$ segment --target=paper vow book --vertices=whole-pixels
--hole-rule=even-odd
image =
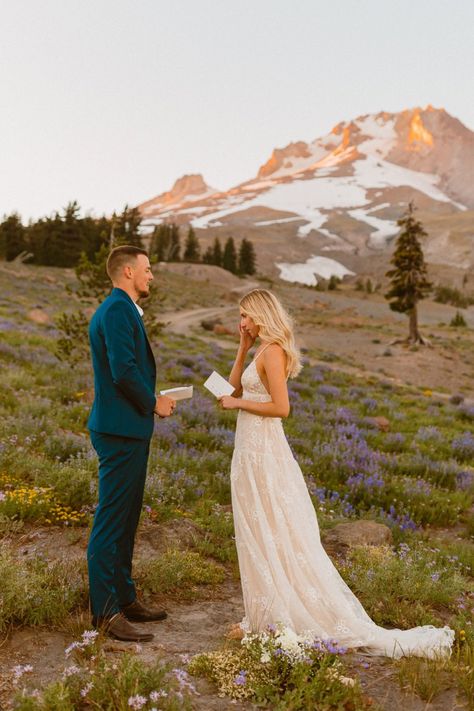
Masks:
[[[204,387],[210,391],[215,397],[219,398],[225,395],[230,395],[234,392],[235,388],[217,372],[213,371],[206,381],[203,383]]]
[[[175,400],[180,400],[185,399],[192,398],[193,394],[193,385],[189,386],[183,386],[161,390],[159,395],[164,395],[169,397]]]

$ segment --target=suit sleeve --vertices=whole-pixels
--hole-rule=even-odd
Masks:
[[[102,324],[108,359],[114,383],[133,404],[144,414],[152,414],[156,404],[156,398],[154,392],[145,381],[136,361],[134,345],[135,335],[133,316],[128,312],[128,307],[118,303],[112,306],[103,317]]]

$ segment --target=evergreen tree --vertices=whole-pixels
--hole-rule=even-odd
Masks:
[[[143,247],[140,231],[140,227],[142,219],[138,208],[129,208],[127,204],[120,215],[113,214],[112,220],[113,226],[113,242],[110,246],[117,246],[121,244],[126,244],[139,247]]]
[[[170,261],[180,261],[181,257],[180,255],[181,251],[181,240],[179,228],[174,222],[171,226],[170,242],[171,250]]]
[[[223,256],[222,263],[223,268],[233,273],[237,273],[237,255],[233,238],[229,237],[225,244]]]
[[[16,213],[12,213],[0,223],[0,257],[10,261],[14,259],[28,248],[25,240],[26,232],[25,228],[22,223],[20,216]]]
[[[195,232],[192,226],[189,226],[184,248],[183,261],[188,262],[200,262],[200,251],[199,242]]]
[[[213,248],[212,246],[208,246],[208,247],[204,253],[202,259],[203,263],[208,264],[214,264],[214,253]]]
[[[410,202],[407,211],[397,223],[401,227],[401,231],[397,238],[395,250],[391,260],[395,268],[388,271],[385,275],[391,279],[391,285],[385,297],[390,303],[390,308],[394,311],[407,314],[409,318],[409,334],[407,339],[408,343],[425,343],[418,329],[418,318],[417,305],[430,291],[432,286],[427,277],[427,270],[421,245],[420,240],[427,235],[420,221],[414,218],[414,203]]]
[[[173,261],[180,261],[180,235],[178,226],[174,224],[167,224],[163,223],[155,227],[151,238],[150,255],[158,261],[162,261],[166,262]]]
[[[164,224],[160,224],[155,226],[151,237],[150,244],[150,257],[155,261],[161,262],[165,261],[165,247],[166,237],[168,226]]]
[[[77,264],[84,246],[84,240],[83,221],[80,217],[80,208],[76,200],[68,204],[65,209],[62,216],[57,215],[55,219],[57,220],[55,227],[55,243],[54,247],[58,247],[58,255],[51,255],[51,260],[58,266],[73,267]]]
[[[222,249],[220,241],[218,237],[216,237],[213,244],[212,251],[212,261],[211,263],[217,266],[223,266],[223,256]]]
[[[252,242],[243,237],[239,250],[238,271],[241,274],[253,275],[256,271],[256,257],[254,248]]]

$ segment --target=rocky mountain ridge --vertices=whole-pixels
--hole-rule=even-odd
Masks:
[[[200,175],[185,176],[177,181],[171,190],[140,205],[144,225],[149,228],[163,221],[193,224],[205,241],[216,234],[251,235],[261,260],[290,278],[293,264],[298,265],[297,272],[309,260],[329,251],[338,260],[342,254],[356,258],[365,258],[374,253],[387,253],[398,230],[396,222],[410,200],[414,200],[423,218],[434,228],[426,248],[431,260],[442,264],[448,257],[450,263],[461,268],[474,264],[474,165],[474,133],[444,110],[428,106],[395,113],[383,112],[365,115],[337,124],[328,134],[309,143],[297,141],[276,149],[260,168],[255,177],[224,192],[213,190]]]

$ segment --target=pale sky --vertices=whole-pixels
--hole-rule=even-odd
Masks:
[[[224,190],[253,177],[274,148],[298,140],[310,141],[328,132],[336,123],[364,114],[430,105],[444,108],[474,131],[474,1],[468,0],[190,0],[0,0],[0,218],[16,209],[25,220],[52,213],[76,198],[84,211],[98,215],[141,202],[169,189],[182,174],[200,172],[211,186]]]

